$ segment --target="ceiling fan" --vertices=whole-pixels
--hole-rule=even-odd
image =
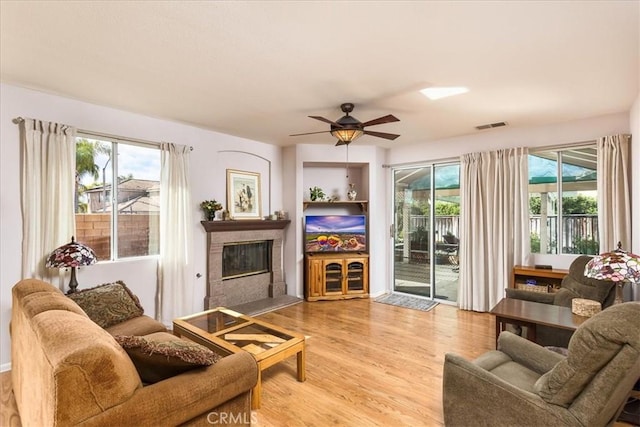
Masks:
[[[394,140],[401,135],[365,130],[365,127],[399,121],[399,119],[392,115],[383,116],[363,123],[354,117],[349,115],[354,109],[354,103],[342,103],[341,110],[346,114],[335,122],[320,116],[308,116],[311,118],[322,121],[331,125],[330,130],[326,131],[295,134],[289,136],[297,136],[324,133],[329,132],[338,139],[336,146],[349,144],[354,140],[363,135],[369,135],[390,140]]]

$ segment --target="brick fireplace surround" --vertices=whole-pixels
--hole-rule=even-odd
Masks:
[[[283,277],[283,248],[284,230],[291,220],[232,220],[230,221],[205,221],[201,222],[207,234],[207,286],[204,306],[205,310],[221,306],[228,307],[247,314],[255,314],[302,301],[300,299],[286,295],[286,284]],[[222,254],[224,245],[230,243],[254,242],[256,241],[271,241],[271,271],[242,277],[222,280]]]

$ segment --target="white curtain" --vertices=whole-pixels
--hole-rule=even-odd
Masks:
[[[160,255],[158,270],[157,319],[170,327],[174,318],[192,313],[192,298],[193,299],[191,270],[193,269],[192,238],[193,219],[191,201],[189,181],[189,164],[190,148],[186,146],[164,143],[161,146],[160,212]]]
[[[598,218],[600,252],[606,252],[616,248],[618,242],[622,242],[622,248],[628,251],[631,247],[631,202],[630,179],[630,135],[613,135],[599,138],[597,142],[597,155],[598,159],[597,168]]]
[[[21,200],[23,229],[22,252],[22,278],[33,277],[49,281],[60,274],[59,270],[45,268],[46,258],[54,249],[70,241],[75,229],[74,197],[75,193],[75,143],[76,129],[62,124],[30,119],[25,119],[20,122],[20,135],[22,155]]]
[[[463,309],[483,312],[488,311],[503,298],[514,265],[527,264],[530,248],[528,197],[528,148],[515,148],[490,152],[466,154],[461,157],[461,213],[460,234],[466,237],[460,241],[460,271],[459,306]]]

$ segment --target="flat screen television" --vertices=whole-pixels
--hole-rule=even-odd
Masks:
[[[336,252],[367,252],[367,220],[365,215],[307,215],[305,218],[304,230],[305,240],[305,249],[307,253]]]

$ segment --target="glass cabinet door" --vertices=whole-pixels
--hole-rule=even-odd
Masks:
[[[347,264],[347,292],[356,291],[364,291],[364,266],[363,262],[357,261],[352,261]]]
[[[338,293],[342,293],[342,264],[338,262],[332,262],[330,261],[325,264],[325,289],[327,293],[337,292]]]

